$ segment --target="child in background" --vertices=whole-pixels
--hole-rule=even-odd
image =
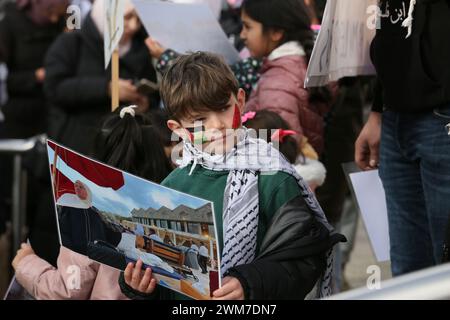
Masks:
[[[241,123],[241,113],[245,106],[245,92],[239,88],[238,83],[232,72],[222,59],[213,54],[198,52],[193,54],[180,56],[165,73],[161,86],[161,95],[169,116],[168,127],[183,139],[183,154],[177,169],[163,181],[162,185],[211,201],[214,205],[214,213],[218,231],[217,238],[221,259],[222,287],[212,293],[214,299],[303,299],[317,287],[317,298],[331,294],[330,282],[331,268],[331,248],[343,239],[328,223],[319,205],[307,185],[280,153],[264,140],[252,138]],[[138,289],[140,266],[133,269],[127,267],[122,288],[125,294]],[[168,291],[161,287],[160,291]]]
[[[94,145],[95,146],[94,153],[96,158],[102,160],[109,165],[136,175],[148,180],[159,183],[167,177],[172,170],[172,166],[166,154],[165,146],[170,148],[168,133],[162,130],[157,123],[158,119],[164,116],[156,111],[152,111],[148,114],[136,114],[136,106],[131,106],[122,109],[119,113],[113,113],[104,118],[103,124],[101,129],[97,134]]]
[[[241,16],[243,27],[241,36],[253,57],[264,58],[261,70],[261,75],[256,88],[252,93],[246,105],[246,111],[253,111],[268,110],[276,112],[284,119],[291,129],[297,132],[296,141],[301,142],[303,136],[307,137],[309,142],[317,153],[321,153],[323,149],[323,116],[328,110],[328,103],[317,103],[327,101],[327,94],[318,94],[317,89],[310,93],[304,86],[307,67],[314,43],[314,35],[311,29],[311,23],[303,0],[245,0],[242,5]]]
[[[314,157],[307,147],[300,148],[294,137],[297,133],[289,128],[287,124],[277,113],[266,110],[256,112],[247,112],[242,117],[242,122],[247,128],[254,129],[259,138],[263,138],[269,142],[276,142],[279,150],[294,167],[299,175],[307,182],[313,192],[324,183],[326,175],[326,170],[323,164]],[[268,129],[267,134],[261,135],[261,129]]]
[[[245,111],[257,111],[266,109],[278,113],[298,135],[294,137],[301,145],[307,137],[312,153],[322,154],[323,148],[323,116],[328,112],[332,95],[328,88],[315,88],[307,90],[304,86],[307,67],[314,43],[314,33],[311,29],[311,24],[308,11],[303,0],[244,0],[241,9],[241,18],[243,26],[240,36],[251,54],[251,59],[242,61],[232,67],[241,88],[245,90],[247,94],[251,92]],[[158,59],[157,70],[164,73],[178,54],[172,50],[166,49],[154,39],[148,38],[146,42],[152,56]]]
[[[113,300],[126,298],[121,292],[117,280],[120,275],[120,271],[99,263],[66,248],[61,246],[56,268],[34,254],[33,250],[29,244],[23,244],[12,263],[18,282],[32,295],[37,299],[68,299],[87,300],[106,299]],[[97,159],[117,168],[139,176],[152,181],[159,182],[169,174],[172,168],[157,137],[158,133],[152,125],[150,118],[142,115],[135,115],[135,107],[128,107],[107,116],[96,137],[94,153]],[[146,288],[141,287],[144,292],[153,291],[155,284],[150,269],[145,272],[146,279],[150,279]],[[74,271],[73,266],[79,266],[80,283],[70,281]],[[137,265],[142,265],[142,261],[138,261]]]

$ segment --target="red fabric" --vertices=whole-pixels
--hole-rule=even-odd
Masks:
[[[56,191],[55,192],[57,201],[63,194],[69,193],[72,194],[75,194],[74,183],[63,174],[57,169],[56,170],[55,179],[55,183],[58,187]],[[52,165],[51,165],[51,171],[53,175],[54,166]]]
[[[112,188],[113,190],[117,190],[124,185],[124,178],[122,172],[91,160],[62,147],[57,145],[48,140],[48,144],[68,166],[81,174],[87,179],[99,186]]]
[[[278,141],[282,143],[284,142],[284,138],[287,136],[294,135],[298,134],[295,131],[291,130],[289,130],[277,129],[271,137],[271,140],[274,141]]]
[[[235,105],[234,115],[233,120],[232,129],[236,129],[240,127],[241,125],[241,114],[239,109],[237,105]]]
[[[218,289],[219,289],[219,276],[218,271],[209,270],[209,276],[210,284],[209,282],[210,290],[210,296],[213,297],[213,292]]]

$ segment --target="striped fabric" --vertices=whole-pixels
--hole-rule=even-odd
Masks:
[[[307,185],[292,166],[272,145],[261,139],[252,138],[251,130],[244,128],[237,131],[238,143],[231,151],[224,155],[213,155],[200,151],[188,141],[184,141],[183,157],[178,163],[181,169],[192,163],[190,174],[194,171],[196,166],[200,165],[208,170],[221,171],[229,171],[226,187],[224,192],[223,221],[224,247],[222,251],[221,266],[222,277],[232,266],[251,263],[254,259],[256,254],[256,237],[258,228],[259,208],[258,174],[273,174],[280,171],[287,173],[296,179],[301,190],[302,195],[310,209],[314,212],[316,219],[322,223],[331,231],[333,230],[329,224],[319,204]],[[332,249],[327,254],[327,267],[321,279],[317,297],[321,298],[331,295]]]

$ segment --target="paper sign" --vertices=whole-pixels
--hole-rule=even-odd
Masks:
[[[154,1],[134,0],[135,7],[142,22],[149,35],[160,43],[163,47],[172,49],[178,52],[183,53],[199,51],[206,51],[222,55],[228,64],[232,64],[239,61],[239,54],[228,39],[210,8],[206,3],[196,4],[175,3],[159,1]]]
[[[390,252],[389,235],[387,211],[384,188],[378,174],[378,170],[353,173],[349,174],[353,188],[357,203],[373,249],[378,262],[386,261],[390,260]]]
[[[375,70],[370,59],[370,45],[376,33],[377,7],[377,0],[329,0],[326,5],[321,28],[312,53],[305,81],[305,87],[310,87],[323,86],[329,83],[348,76],[371,75],[375,74]]]
[[[124,28],[124,14],[125,2],[122,0],[104,0],[104,12],[105,16],[104,27],[104,41],[105,69],[107,68],[111,59],[112,54],[117,47],[121,38],[123,34]]]
[[[150,267],[159,285],[196,299],[207,300],[220,285],[220,259],[217,238],[217,226],[212,202],[185,194],[143,179],[93,160],[48,140],[47,147],[56,212],[57,222],[61,245],[91,259],[123,271],[128,263],[142,260],[145,268]]]
[[[210,8],[212,12],[217,19],[221,18],[220,17],[222,6],[222,0],[171,0],[172,2],[177,3],[203,3],[207,4]]]

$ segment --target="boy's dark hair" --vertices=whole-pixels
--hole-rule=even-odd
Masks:
[[[268,131],[267,138],[268,142],[271,142],[271,135],[275,129],[279,129],[288,130],[290,129],[287,123],[276,113],[271,111],[266,110],[262,110],[255,113],[255,118],[245,121],[244,126],[250,129],[254,129],[259,138],[259,129],[267,129]],[[298,146],[297,142],[292,135],[284,137],[284,141],[279,143],[279,150],[286,158],[290,163],[294,164],[300,152]]]
[[[176,135],[171,131],[167,125],[167,122],[169,119],[167,111],[163,109],[156,109],[151,111],[151,123],[155,130],[160,140],[164,147],[169,147],[175,145],[180,141],[175,139]]]
[[[198,52],[179,56],[164,75],[162,81],[160,89],[162,99],[166,109],[170,118],[178,121],[181,119],[190,117],[197,112],[212,111],[218,111],[228,106],[229,101],[232,94],[237,95],[239,89],[239,85],[234,75],[229,67],[220,56],[211,53],[203,52]]]
[[[114,167],[149,180],[159,183],[170,173],[172,169],[168,158],[166,157],[163,146],[160,141],[158,134],[152,124],[149,116],[143,115],[137,115],[134,117],[129,114],[125,114],[124,119],[120,118],[119,110],[105,117],[101,127],[95,138],[94,145],[94,155],[98,160]]]

